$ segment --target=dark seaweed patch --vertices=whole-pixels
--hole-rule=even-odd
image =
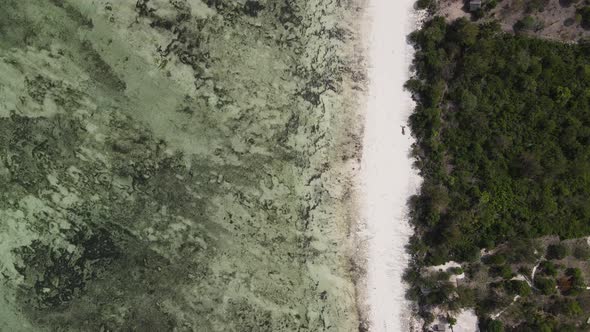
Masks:
[[[260,11],[262,11],[265,7],[259,2],[255,0],[247,0],[244,6],[244,12],[248,15],[252,17],[257,17]]]
[[[138,0],[136,3],[135,8],[138,13],[140,17],[150,17],[153,15],[154,9],[148,7],[149,0]]]
[[[174,22],[173,22],[169,20],[159,18],[157,19],[156,19],[150,23],[150,27],[155,28],[161,28],[167,30],[172,30],[172,29],[174,26]]]
[[[13,250],[14,254],[22,259],[22,265],[15,266],[17,270],[26,280],[20,291],[28,295],[27,298],[34,299],[32,304],[38,308],[44,308],[61,306],[69,302],[76,296],[84,292],[87,282],[97,278],[104,266],[117,257],[120,251],[106,230],[99,229],[95,232],[78,232],[70,240],[76,247],[76,251],[69,252],[61,248],[56,248],[36,240],[31,245]]]
[[[297,12],[297,5],[295,1],[291,0],[287,0],[284,4],[280,9],[279,16],[279,21],[283,24],[290,23],[297,26],[302,22],[302,18],[296,14]]]

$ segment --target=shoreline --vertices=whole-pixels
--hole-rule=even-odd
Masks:
[[[420,21],[411,0],[392,2],[385,0],[372,0],[365,8],[362,38],[367,56],[368,89],[364,102],[364,120],[362,157],[360,165],[358,199],[360,210],[359,236],[366,270],[365,279],[359,285],[359,307],[370,331],[400,331],[413,329],[411,310],[411,303],[405,299],[406,284],[401,280],[410,258],[405,248],[413,231],[407,216],[407,199],[418,191],[421,181],[417,170],[412,167],[414,160],[410,156],[411,145],[414,141],[406,125],[409,115],[413,112],[414,104],[409,93],[402,86],[411,75],[410,68],[413,57],[413,48],[406,40],[406,36],[417,28]],[[397,14],[396,20],[392,20],[391,13]]]

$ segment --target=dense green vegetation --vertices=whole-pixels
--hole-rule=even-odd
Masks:
[[[410,250],[430,264],[437,264],[449,259],[470,260],[477,258],[480,249],[516,238],[531,238],[552,234],[567,238],[590,235],[590,172],[590,61],[585,46],[564,44],[501,33],[498,26],[492,23],[479,26],[462,19],[448,26],[442,18],[434,18],[410,36],[416,48],[415,62],[416,76],[406,84],[418,103],[409,123],[417,139],[414,154],[425,181],[420,194],[412,200],[413,220],[418,232]]]
[[[435,319],[431,310],[434,306],[448,314],[467,307],[474,308],[479,317],[481,331],[569,331],[588,330],[585,313],[590,309],[590,298],[586,289],[590,249],[585,240],[560,241],[554,234],[562,238],[578,238],[590,234],[590,118],[590,44],[566,44],[503,33],[496,23],[475,24],[463,19],[447,25],[443,18],[435,17],[410,36],[416,50],[414,64],[415,76],[405,84],[418,104],[409,122],[416,139],[413,153],[424,180],[420,193],[411,199],[411,216],[416,232],[409,247],[414,259],[405,276],[410,285],[408,297],[418,302],[420,314],[427,324]],[[455,283],[448,278],[456,270],[438,271],[426,266],[441,264],[450,260],[461,262],[466,279]],[[522,29],[535,29],[534,24],[523,23]],[[493,250],[481,255],[483,248]],[[536,277],[531,271],[538,265]]]

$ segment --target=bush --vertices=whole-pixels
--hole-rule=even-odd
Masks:
[[[554,293],[555,293],[556,287],[556,281],[553,279],[549,278],[537,277],[534,282],[535,282],[535,287],[539,289],[544,295],[550,295]]]
[[[479,323],[479,328],[481,332],[504,332],[505,330],[502,322],[497,320],[489,319],[481,319]]]
[[[474,45],[477,41],[477,37],[479,33],[479,25],[469,22],[466,18],[456,20],[453,24],[453,29],[454,33],[452,37],[458,44],[462,46],[467,47]]]
[[[482,268],[482,264],[480,263],[475,263],[467,265],[465,272],[467,277],[469,278],[473,278],[480,272]]]
[[[586,260],[590,259],[590,247],[586,244],[579,244],[575,246],[573,254],[575,258],[582,260]]]
[[[573,284],[576,286],[583,287],[584,285],[584,280],[583,275],[580,269],[578,268],[568,268],[566,271],[566,275],[572,278]]]
[[[505,282],[504,285],[505,290],[509,293],[513,295],[518,295],[523,297],[527,296],[531,294],[531,289],[529,285],[524,281],[520,280],[511,280]]]
[[[568,278],[568,282],[563,285],[565,286],[561,288],[562,294],[570,296],[576,296],[586,289],[586,285],[581,270],[577,268],[568,268],[565,273]]]
[[[576,14],[576,20],[580,22],[582,27],[585,29],[590,29],[590,6],[585,6],[577,11]]]
[[[583,314],[583,310],[582,309],[577,301],[572,299],[564,299],[564,300],[554,303],[552,310],[555,314],[560,314],[565,315],[571,317],[577,317]]]
[[[529,0],[526,5],[526,12],[531,13],[537,11],[542,12],[549,2],[549,0]]]
[[[506,262],[507,260],[505,255],[501,254],[494,254],[494,255],[486,257],[485,261],[483,262],[489,265],[495,265],[497,266],[506,264]]]
[[[500,277],[504,279],[511,279],[513,275],[512,270],[509,265],[504,265],[500,266],[495,266],[490,269],[490,273],[491,275],[496,277]]]
[[[507,260],[511,263],[532,263],[536,262],[538,258],[535,254],[535,242],[529,239],[516,239],[518,240],[513,240],[508,243],[510,248],[510,249],[507,253]]]
[[[474,20],[478,20],[483,18],[485,16],[485,12],[482,7],[472,12],[472,16]]]
[[[486,11],[490,11],[494,9],[497,6],[498,2],[497,0],[489,0],[485,2],[484,5]]]
[[[542,28],[543,24],[532,16],[526,16],[519,21],[518,20],[514,26],[514,30],[517,32],[522,31],[533,31]]]
[[[448,281],[450,277],[450,274],[446,272],[442,271],[444,272],[438,272],[435,274],[434,274],[433,278],[438,281]]]
[[[453,267],[449,269],[448,272],[455,275],[460,275],[464,273],[463,269],[460,267]]]
[[[475,290],[468,287],[463,286],[459,286],[456,290],[458,297],[456,300],[458,305],[462,308],[467,308],[474,307],[476,304],[476,294]]]
[[[548,261],[544,261],[539,265],[540,271],[541,273],[547,275],[551,276],[556,277],[558,273],[556,265],[552,262]]]
[[[552,332],[556,331],[553,326],[555,325],[548,321],[546,321],[540,317],[526,317],[532,321],[527,321],[517,326],[516,331],[537,332]]]
[[[436,4],[435,0],[418,0],[416,3],[416,8],[422,10],[434,10],[436,5]]]
[[[552,259],[560,260],[566,257],[567,255],[567,249],[564,244],[558,243],[560,244],[550,245],[548,246],[546,256],[547,254],[547,258]]]
[[[575,18],[571,18],[571,17],[564,20],[563,24],[565,27],[569,27],[575,24],[576,22]]]

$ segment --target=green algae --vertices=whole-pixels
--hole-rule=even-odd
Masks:
[[[354,5],[339,1],[239,1],[199,0],[80,1],[68,0],[24,1],[8,0],[0,2],[0,183],[3,189],[0,193],[0,330],[24,331],[347,331],[358,326],[349,254],[350,179],[346,166],[357,159],[354,105],[350,96],[350,77],[358,77],[349,55]]]

